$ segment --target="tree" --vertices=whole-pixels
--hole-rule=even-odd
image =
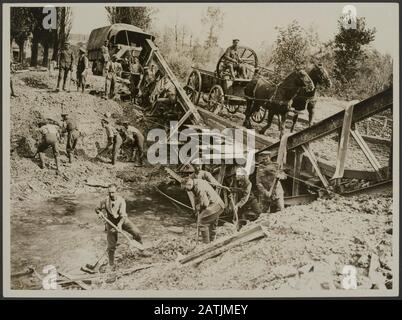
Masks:
[[[218,35],[223,26],[223,22],[224,14],[220,8],[221,7],[215,7],[209,6],[201,22],[208,27],[208,34],[207,39],[205,43],[205,48],[213,48],[218,47]]]
[[[105,7],[108,14],[108,18],[111,24],[120,23],[132,24],[146,31],[150,29],[152,21],[152,15],[157,11],[151,7]]]
[[[30,13],[29,8],[23,7],[11,7],[10,14],[10,42],[14,39],[19,48],[19,62],[23,62],[25,56],[24,47],[25,42],[27,41],[31,33],[32,19]]]
[[[270,62],[274,63],[274,69],[278,79],[283,79],[288,74],[292,72],[297,68],[305,68],[311,61],[314,52],[320,45],[317,34],[310,28],[306,30],[300,26],[301,25],[295,20],[285,28],[276,28],[278,31],[278,35],[274,45],[273,53]]]
[[[69,40],[72,26],[72,11],[70,7],[57,7],[57,22],[58,20],[57,28],[54,35],[53,51],[52,60],[57,60],[59,49],[63,46],[64,42]]]
[[[335,50],[334,48],[335,56],[335,66],[334,75],[341,83],[345,84],[354,80],[356,75],[359,61],[361,61],[365,59],[364,47],[375,39],[376,28],[370,29],[366,27],[365,18],[361,17],[356,20],[356,28],[345,28],[342,18],[338,20],[339,31],[334,40]]]

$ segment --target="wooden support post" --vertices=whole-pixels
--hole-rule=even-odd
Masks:
[[[167,63],[162,56],[153,42],[149,39],[146,39],[147,43],[149,47],[153,50],[153,56],[160,69],[164,71],[164,72],[168,78],[172,83],[176,89],[177,93],[177,97],[178,101],[182,102],[182,106],[187,110],[191,111],[197,124],[203,124],[204,122],[201,116],[198,112],[196,107],[193,104],[182,87],[174,74],[171,70]]]
[[[363,138],[357,130],[351,130],[351,133],[354,139],[357,143],[370,163],[374,169],[380,181],[385,179],[384,178],[380,170],[381,169],[381,165],[380,164],[376,158]]]
[[[310,161],[316,173],[320,179],[323,185],[327,190],[329,186],[329,185],[328,181],[324,175],[322,173],[318,165],[317,159],[316,158],[313,152],[311,152],[311,151],[308,144],[303,144],[302,147],[304,151],[304,153]]]
[[[294,151],[294,159],[293,176],[296,178],[300,178],[301,165],[302,163],[303,155],[302,151],[298,148],[297,147]],[[292,192],[292,196],[296,196],[299,195],[299,190],[300,182],[295,179],[293,181]]]
[[[221,186],[222,184],[223,186],[223,182],[226,172],[226,164],[224,163],[223,162],[220,166],[220,170],[218,175],[217,180]],[[218,194],[220,195],[222,191],[222,188],[219,188]]]

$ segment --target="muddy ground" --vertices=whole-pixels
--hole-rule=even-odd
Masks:
[[[118,269],[123,270],[137,265],[156,264],[152,267],[120,278],[112,282],[101,279],[92,282],[93,289],[262,289],[273,290],[290,288],[300,290],[341,288],[343,266],[349,264],[358,269],[358,289],[372,286],[367,276],[371,257],[375,253],[379,258],[387,289],[392,287],[392,194],[388,193],[346,199],[342,198],[322,199],[309,205],[287,208],[283,213],[264,214],[257,223],[267,224],[269,232],[267,237],[231,249],[218,257],[206,261],[197,266],[179,266],[175,261],[177,257],[194,251],[196,226],[190,212],[175,206],[155,191],[155,185],[176,195],[177,189],[172,185],[161,167],[146,165],[140,168],[129,162],[121,161],[113,168],[107,156],[100,160],[93,160],[98,150],[107,141],[99,120],[105,112],[110,112],[115,119],[128,119],[145,131],[153,125],[145,121],[141,112],[126,103],[104,100],[95,95],[72,92],[53,93],[57,76],[44,71],[16,74],[15,88],[19,97],[11,99],[11,273],[23,272],[29,266],[34,266],[41,277],[43,267],[50,264],[71,275],[80,275],[80,266],[96,261],[106,248],[106,236],[103,225],[95,216],[93,209],[106,194],[104,188],[91,186],[116,182],[127,200],[128,214],[144,235],[144,242],[152,256],[143,257],[129,251],[123,238],[117,250]],[[76,115],[82,135],[78,148],[79,161],[68,164],[66,154],[62,154],[62,173],[56,176],[51,155],[47,158],[48,167],[41,170],[36,159],[26,157],[34,152],[35,123],[40,118],[49,118],[59,121],[62,109]],[[41,284],[37,276],[11,278],[14,289],[41,289]],[[346,167],[361,167],[364,157],[351,151],[352,159]],[[90,77],[91,90],[101,90],[104,82],[98,77]],[[233,229],[227,224],[218,229],[220,236],[231,234]],[[332,159],[325,145],[315,153]],[[386,152],[379,147],[378,155]],[[386,164],[385,156],[379,160]],[[332,103],[327,108],[333,110]]]

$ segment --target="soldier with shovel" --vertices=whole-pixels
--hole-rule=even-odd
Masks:
[[[109,262],[109,266],[111,270],[115,270],[115,264],[114,260],[116,247],[118,239],[118,233],[122,233],[123,236],[129,237],[123,233],[123,230],[130,234],[135,241],[142,244],[142,241],[139,229],[129,220],[126,211],[126,203],[124,198],[117,194],[117,187],[114,183],[108,186],[108,197],[101,201],[100,205],[95,210],[99,218],[103,219],[107,222],[106,226],[107,232],[107,250]],[[106,213],[106,217],[103,213],[104,210]]]

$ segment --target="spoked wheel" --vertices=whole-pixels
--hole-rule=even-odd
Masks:
[[[239,46],[238,49],[240,59],[242,59],[246,70],[246,75],[245,75],[247,79],[251,79],[253,77],[255,70],[258,66],[258,59],[256,54],[255,51],[250,48],[246,47]],[[219,78],[223,78],[224,75],[228,73],[228,71],[225,65],[225,57],[226,56],[222,55],[218,62],[216,70],[216,72]]]
[[[219,111],[223,105],[224,103],[224,93],[222,87],[219,85],[214,85],[211,89],[208,98],[207,109],[211,112]]]
[[[234,114],[237,113],[240,107],[240,105],[235,104],[231,104],[229,103],[225,105],[226,108],[230,114]]]
[[[252,120],[256,123],[262,123],[266,117],[267,109],[265,107],[261,106],[260,106],[258,110],[252,114]]]
[[[201,93],[201,75],[199,71],[197,70],[193,70],[190,74],[188,78],[186,87],[185,87],[187,95],[188,95],[193,104],[197,105],[200,99]]]

